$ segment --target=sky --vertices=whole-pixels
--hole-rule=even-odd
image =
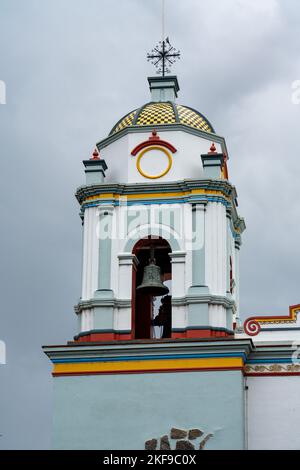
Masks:
[[[0,315],[0,339],[6,343],[8,364],[0,366],[0,449],[46,449],[51,447],[52,391],[51,365],[40,349],[43,344],[64,344],[77,333],[77,325],[73,307],[80,297],[82,228],[74,192],[84,181],[82,160],[89,158],[96,142],[107,136],[111,128],[124,114],[150,100],[147,77],[155,73],[145,56],[161,38],[161,0],[16,0],[0,0],[0,80],[6,84],[6,104],[0,104],[0,205],[2,214],[0,280],[2,295]],[[181,89],[178,102],[195,108],[206,116],[219,134],[226,138],[230,158],[229,175],[239,194],[239,213],[245,218],[247,226],[241,252],[241,310],[243,318],[259,314],[287,314],[289,305],[300,303],[299,281],[300,273],[300,206],[299,202],[300,150],[300,104],[292,87],[300,77],[300,9],[299,0],[166,0],[166,34],[183,55],[172,71],[178,77]]]

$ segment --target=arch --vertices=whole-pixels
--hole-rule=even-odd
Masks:
[[[133,247],[132,254],[137,260],[132,269],[132,335],[134,339],[150,339],[171,338],[172,319],[171,296],[172,289],[168,281],[172,281],[172,266],[170,254],[173,252],[168,241],[160,237],[154,238],[148,236],[138,240]],[[147,283],[149,272],[145,275],[147,269],[152,269],[148,267],[153,254],[155,259],[154,263],[159,267],[161,283],[167,282],[165,285],[166,292],[156,293],[152,292]],[[147,279],[144,285],[145,277]]]
[[[155,226],[147,224],[142,226],[137,227],[130,232],[125,243],[124,249],[124,253],[132,253],[135,246],[139,240],[144,239],[151,236],[156,238],[159,237],[165,239],[169,244],[171,248],[172,252],[176,252],[181,251],[180,244],[176,238],[177,234],[171,227],[164,225],[159,225]]]
[[[161,139],[158,135],[156,131],[154,131],[156,130],[152,131],[152,135],[148,140],[143,142],[139,144],[132,150],[131,154],[132,156],[136,156],[140,151],[149,147],[156,146],[160,146],[165,148],[169,150],[174,154],[177,152],[177,149],[170,143]]]

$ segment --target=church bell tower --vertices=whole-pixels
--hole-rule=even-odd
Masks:
[[[228,176],[228,154],[225,139],[219,135],[206,117],[191,107],[178,103],[179,84],[176,76],[166,75],[163,61],[163,74],[148,78],[151,99],[139,108],[131,111],[118,121],[107,137],[100,141],[90,159],[84,160],[85,184],[79,187],[76,193],[83,225],[82,295],[74,310],[78,320],[78,330],[74,339],[64,346],[47,346],[44,350],[53,363],[54,391],[54,448],[66,449],[245,449],[243,368],[250,346],[249,340],[237,339],[234,334],[239,324],[239,253],[245,224],[237,210],[237,193]],[[163,60],[178,55],[167,39],[156,49]]]

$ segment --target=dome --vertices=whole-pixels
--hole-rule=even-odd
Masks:
[[[110,133],[110,136],[126,128],[136,126],[150,126],[169,125],[180,124],[202,131],[210,133],[216,133],[208,120],[199,112],[189,107],[177,104],[170,101],[168,102],[152,102],[148,103],[142,107],[130,112],[121,119],[113,128]]]

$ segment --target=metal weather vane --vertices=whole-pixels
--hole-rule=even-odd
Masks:
[[[181,54],[179,50],[177,50],[171,45],[168,37],[164,40],[160,41],[158,45],[149,53],[147,55],[147,60],[151,62],[157,69],[157,73],[162,75],[164,77],[166,73],[170,73],[170,67],[175,63],[177,59],[180,59]]]

